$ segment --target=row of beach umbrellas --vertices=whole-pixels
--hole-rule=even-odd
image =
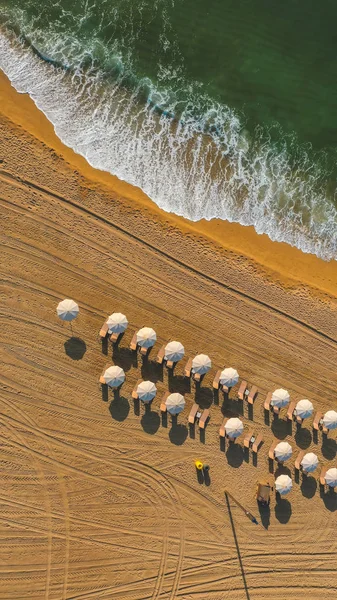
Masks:
[[[276,490],[282,495],[286,495],[291,491],[292,487],[292,481],[290,477],[286,474],[282,474],[276,478],[275,483]],[[328,469],[325,475],[325,481],[327,485],[333,488],[337,486],[337,468],[333,468]]]

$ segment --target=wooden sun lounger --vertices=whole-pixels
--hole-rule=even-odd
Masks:
[[[305,454],[305,450],[303,450],[299,452],[295,461],[295,465],[294,463],[295,469],[299,471],[301,468],[301,462]]]
[[[136,384],[132,392],[132,398],[136,400],[138,399],[137,389],[139,384],[143,381],[143,379],[139,379]]]
[[[137,348],[137,332],[135,332],[130,343],[130,350],[135,351]]]
[[[288,409],[286,416],[286,419],[290,421],[293,419],[293,414],[295,407],[295,401],[293,401],[289,404]]]
[[[240,400],[244,400],[245,394],[247,387],[247,383],[246,381],[242,381],[239,388],[238,393],[238,399]]]
[[[113,334],[110,334],[109,338],[111,342],[111,343],[115,343],[118,339],[120,334],[116,333],[111,333]]]
[[[274,460],[275,458],[274,452],[276,447],[278,443],[278,440],[274,440],[274,441],[271,446],[269,450],[269,454],[268,455],[270,460]]]
[[[215,389],[219,389],[219,385],[220,377],[222,371],[219,369],[216,373],[216,374],[213,381],[213,388]]]
[[[156,358],[156,362],[159,364],[162,364],[164,359],[165,353],[165,345],[163,345],[160,349],[158,353]]]
[[[188,421],[190,424],[194,424],[195,421],[196,415],[199,409],[199,405],[195,403],[194,403],[189,414]]]
[[[318,431],[320,427],[320,421],[323,416],[323,413],[319,411],[317,411],[315,416],[314,418],[313,425],[313,429],[317,430]]]
[[[252,445],[252,451],[255,453],[257,453],[260,446],[263,440],[263,438],[261,434],[259,434],[256,438]]]
[[[150,348],[143,347],[145,346],[140,346],[140,352],[143,356],[147,355],[147,353],[149,349]]]
[[[257,386],[253,386],[250,391],[250,392],[248,396],[248,402],[249,404],[253,404],[254,402],[254,400],[258,392],[258,390]]]
[[[300,418],[302,417],[296,415],[296,421],[300,426],[303,422],[303,418]]]
[[[99,335],[101,338],[105,338],[108,332],[108,327],[107,320],[103,325],[99,333]]]
[[[201,378],[201,374],[199,373],[193,373],[193,379],[198,382],[200,382]]]
[[[199,428],[204,429],[210,414],[210,410],[209,409],[205,409],[199,419]]]
[[[270,411],[270,407],[271,407],[270,403],[271,403],[272,394],[270,391],[267,395],[266,399],[264,403],[264,410],[269,411]]]
[[[228,420],[228,418],[225,418],[223,421],[223,422],[219,430],[219,435],[220,437],[224,437],[226,436],[225,427],[226,424]]]
[[[323,466],[321,469],[319,480],[320,485],[325,487],[326,484],[325,479],[325,475],[328,469],[328,467],[327,466]]]
[[[108,367],[111,366],[111,363],[107,363],[105,366],[99,379],[99,383],[103,385],[107,385],[103,376]]]
[[[162,398],[162,400],[160,406],[160,411],[164,413],[168,412],[167,411],[167,408],[165,403],[166,401],[166,400],[170,394],[169,390],[168,392],[165,392]]]
[[[185,366],[184,372],[184,376],[190,378],[191,374],[192,362],[192,358],[189,358]]]
[[[245,436],[244,441],[244,447],[248,448],[249,450],[250,445],[250,441],[253,435],[253,431],[251,431]]]
[[[172,361],[166,361],[166,366],[168,369],[172,369],[174,365],[174,362]]]

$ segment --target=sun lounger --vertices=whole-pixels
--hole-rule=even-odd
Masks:
[[[325,475],[328,469],[328,467],[327,466],[323,466],[321,469],[319,480],[320,485],[325,487],[326,484],[325,479]]]
[[[139,384],[144,380],[140,379],[139,379],[136,384],[132,392],[132,398],[136,400],[138,399],[137,389]]]
[[[144,347],[145,346],[140,346],[140,353],[144,356],[146,356],[148,351],[148,348]]]
[[[302,419],[301,417],[296,415],[296,409],[293,414],[294,417],[295,415],[296,421],[299,425],[302,425],[303,421],[303,417]]]
[[[99,335],[101,338],[105,338],[108,332],[108,326],[107,322],[105,322],[102,327],[99,333]]]
[[[158,353],[156,358],[156,362],[159,364],[162,364],[164,359],[165,353],[165,345],[163,345],[160,349]]]
[[[252,449],[253,453],[257,453],[260,446],[263,440],[263,438],[261,434],[259,434],[256,438],[252,445]]]
[[[250,441],[253,435],[253,431],[251,431],[245,436],[244,441],[244,447],[248,448],[249,450],[250,445]]]
[[[192,358],[189,358],[186,364],[184,371],[184,376],[190,378],[191,374],[192,362]]]
[[[239,388],[238,393],[238,399],[240,400],[244,400],[245,394],[247,387],[247,383],[246,381],[242,381]]]
[[[295,469],[299,471],[301,468],[301,462],[305,454],[305,450],[303,450],[299,452],[295,461]]]
[[[223,422],[219,430],[219,435],[220,437],[224,437],[226,436],[225,427],[226,424],[228,420],[228,418],[225,418],[223,421]]]
[[[137,347],[137,333],[135,332],[132,338],[130,345],[130,350],[135,351]]]
[[[270,391],[267,395],[266,399],[264,403],[264,408],[266,411],[270,411],[270,405],[272,397],[272,393]]]
[[[192,407],[189,415],[188,420],[190,424],[194,424],[196,415],[199,409],[199,405],[195,403],[194,403]]]
[[[221,370],[218,370],[216,373],[216,374],[213,381],[213,388],[215,389],[219,389],[219,384],[221,372]]]
[[[166,366],[168,369],[172,369],[174,365],[174,362],[172,361],[166,361]]]
[[[257,386],[253,386],[250,391],[248,395],[248,402],[249,404],[253,404],[256,396],[258,392],[258,390]]]
[[[199,419],[199,428],[204,429],[207,421],[209,417],[210,413],[209,409],[205,409],[202,414],[200,418]]]
[[[164,413],[168,412],[167,411],[166,402],[166,400],[170,394],[169,390],[168,392],[165,392],[162,398],[162,400],[160,406],[160,411]]]
[[[276,447],[278,443],[278,440],[274,440],[274,441],[269,450],[269,458],[270,460],[274,460],[275,457],[274,452]]]
[[[200,382],[201,378],[201,374],[199,373],[193,373],[193,378],[196,382]]]
[[[118,342],[117,341],[118,339],[120,334],[116,333],[112,333],[109,337],[109,338],[111,342],[112,343]]]
[[[313,429],[317,430],[318,431],[320,427],[320,420],[322,419],[323,413],[318,411],[317,411],[315,416],[314,418],[313,425]]]
[[[293,414],[295,407],[295,401],[293,401],[289,404],[288,409],[286,416],[286,419],[290,421],[293,419]]]

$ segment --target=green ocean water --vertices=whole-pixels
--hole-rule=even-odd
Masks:
[[[337,179],[337,4],[331,0],[319,2],[296,0],[207,0],[150,1],[124,0],[47,0],[42,4],[36,0],[0,0],[0,16],[3,39],[0,64],[20,91],[28,91],[53,122],[60,137],[86,156],[90,162],[140,186],[162,207],[192,219],[219,217],[254,225],[257,230],[328,259],[337,257],[336,183]],[[56,109],[56,103],[63,101],[63,111]],[[123,164],[116,148],[123,152]],[[99,145],[105,139],[105,152]]]

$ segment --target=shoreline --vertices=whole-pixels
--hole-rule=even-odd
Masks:
[[[91,166],[85,159],[63,143],[57,136],[51,123],[44,114],[38,109],[29,95],[17,92],[5,74],[0,70],[0,99],[3,114],[53,150],[84,177],[94,186],[100,186],[136,204],[138,209],[149,211],[158,219],[167,222],[188,234],[202,237],[225,250],[246,258],[256,266],[267,276],[282,282],[282,285],[289,288],[301,286],[310,287],[312,291],[337,297],[337,261],[326,262],[314,255],[307,254],[283,242],[274,242],[265,234],[257,234],[252,226],[246,226],[217,219],[192,222],[173,213],[168,213],[161,209],[139,189],[109,173],[101,171]]]

